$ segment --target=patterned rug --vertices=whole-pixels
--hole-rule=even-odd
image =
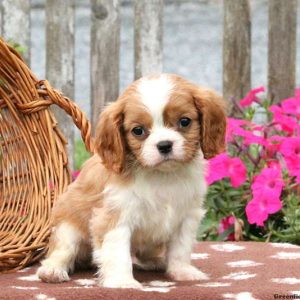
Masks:
[[[222,243],[205,242],[196,244],[192,258],[193,264],[209,275],[210,279],[205,281],[189,282],[173,282],[162,273],[135,271],[134,275],[136,279],[143,283],[143,290],[125,289],[127,290],[102,288],[97,285],[95,274],[95,270],[79,271],[72,275],[69,282],[58,284],[47,284],[39,281],[35,274],[37,266],[30,267],[15,273],[0,275],[0,299],[24,299],[43,300],[78,299],[82,300],[89,299],[114,299],[118,300],[135,299],[166,299],[170,300],[183,299],[189,300],[200,299],[234,299],[238,300],[271,299],[300,299],[300,247],[289,244],[263,243],[247,242],[232,243],[226,242]]]

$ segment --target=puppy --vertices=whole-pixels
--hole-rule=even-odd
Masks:
[[[200,280],[207,279],[206,275],[191,265],[190,255],[197,228],[204,214],[203,203],[206,191],[205,174],[206,160],[223,151],[226,122],[223,102],[221,97],[211,90],[201,88],[178,76],[169,74],[142,78],[132,83],[116,101],[105,108],[101,115],[96,131],[96,153],[85,163],[79,176],[58,199],[53,211],[53,227],[48,255],[38,270],[38,275],[44,282],[60,282],[69,280],[68,273],[74,270],[75,263],[86,264],[92,253],[93,262],[97,265],[100,283],[103,287],[126,288],[141,288],[141,284],[133,278],[133,260],[142,268],[147,270],[164,269],[173,280]]]

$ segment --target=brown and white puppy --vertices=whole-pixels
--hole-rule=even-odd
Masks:
[[[167,274],[174,280],[199,280],[208,278],[205,274],[191,265],[190,255],[198,224],[204,214],[203,203],[206,191],[205,174],[206,159],[210,158],[224,150],[225,120],[225,112],[222,98],[213,91],[200,87],[175,75],[164,74],[139,79],[130,85],[119,98],[102,112],[96,132],[96,154],[85,163],[79,176],[59,198],[53,212],[53,230],[48,254],[38,271],[38,276],[45,282],[59,282],[69,280],[68,273],[73,270],[75,263],[83,261],[92,255],[93,261],[99,269],[100,284],[105,287],[126,288],[140,288],[141,284],[134,279],[132,272],[133,257],[143,269],[159,269],[165,266]]]

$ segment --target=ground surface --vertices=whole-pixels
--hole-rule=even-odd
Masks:
[[[197,244],[192,255],[192,263],[199,268],[209,276],[209,280],[190,282],[174,282],[162,273],[144,272],[140,271],[134,273],[135,278],[143,284],[143,290],[126,289],[128,290],[102,288],[97,285],[95,274],[95,270],[77,272],[71,276],[71,281],[59,284],[48,284],[40,282],[35,274],[36,267],[24,269],[16,273],[0,275],[0,299],[22,299],[54,300],[65,299],[114,299],[118,300],[137,299],[173,299],[186,299],[190,300],[203,299],[215,299],[255,300],[276,299],[273,295],[295,295],[300,298],[300,247],[288,244],[275,244],[248,242],[228,243],[202,242]]]

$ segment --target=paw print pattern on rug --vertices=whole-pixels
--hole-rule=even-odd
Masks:
[[[241,300],[259,300],[256,298],[254,298],[252,294],[248,292],[240,292],[242,293],[234,294],[231,293],[223,294],[224,299],[228,299]]]
[[[241,272],[237,272],[231,273],[227,275],[222,277],[223,279],[236,280],[244,280],[252,278],[256,276],[256,274],[252,274],[244,271],[239,271]]]
[[[270,257],[273,257],[271,258],[282,259],[287,260],[285,259],[292,260],[300,259],[300,252],[279,252],[274,255]]]
[[[193,253],[191,254],[191,258],[192,260],[203,259],[207,259],[209,258],[209,254],[207,253]]]
[[[222,244],[216,244],[211,246],[211,248],[217,251],[226,252],[231,252],[240,250],[244,250],[246,248],[243,246],[238,245],[231,243],[224,243]]]
[[[291,284],[289,285],[299,284],[300,286],[300,278],[290,277],[292,278],[273,278],[272,281],[273,282],[284,284]]]
[[[227,262],[226,264],[231,267],[234,268],[249,267],[253,267],[261,265],[263,265],[263,263],[259,263],[251,260],[240,260],[242,261],[237,261]]]
[[[202,242],[196,244],[191,257],[192,264],[208,275],[209,279],[194,281],[177,282],[170,279],[162,272],[149,272],[134,270],[134,278],[142,284],[142,289],[112,289],[99,287],[94,270],[77,271],[70,275],[70,281],[58,284],[48,284],[41,281],[35,274],[37,266],[32,267],[13,273],[1,275],[0,286],[0,299],[6,299],[57,300],[84,299],[98,299],[125,300],[138,299],[142,300],[189,299],[221,299],[246,300],[273,299],[274,291],[286,291],[291,294],[300,295],[299,289],[300,283],[299,271],[300,267],[300,247],[286,243],[280,244],[245,242]]]
[[[56,298],[54,297],[48,297],[47,295],[43,294],[37,294],[36,296],[35,294],[35,299],[38,300],[56,300]]]

